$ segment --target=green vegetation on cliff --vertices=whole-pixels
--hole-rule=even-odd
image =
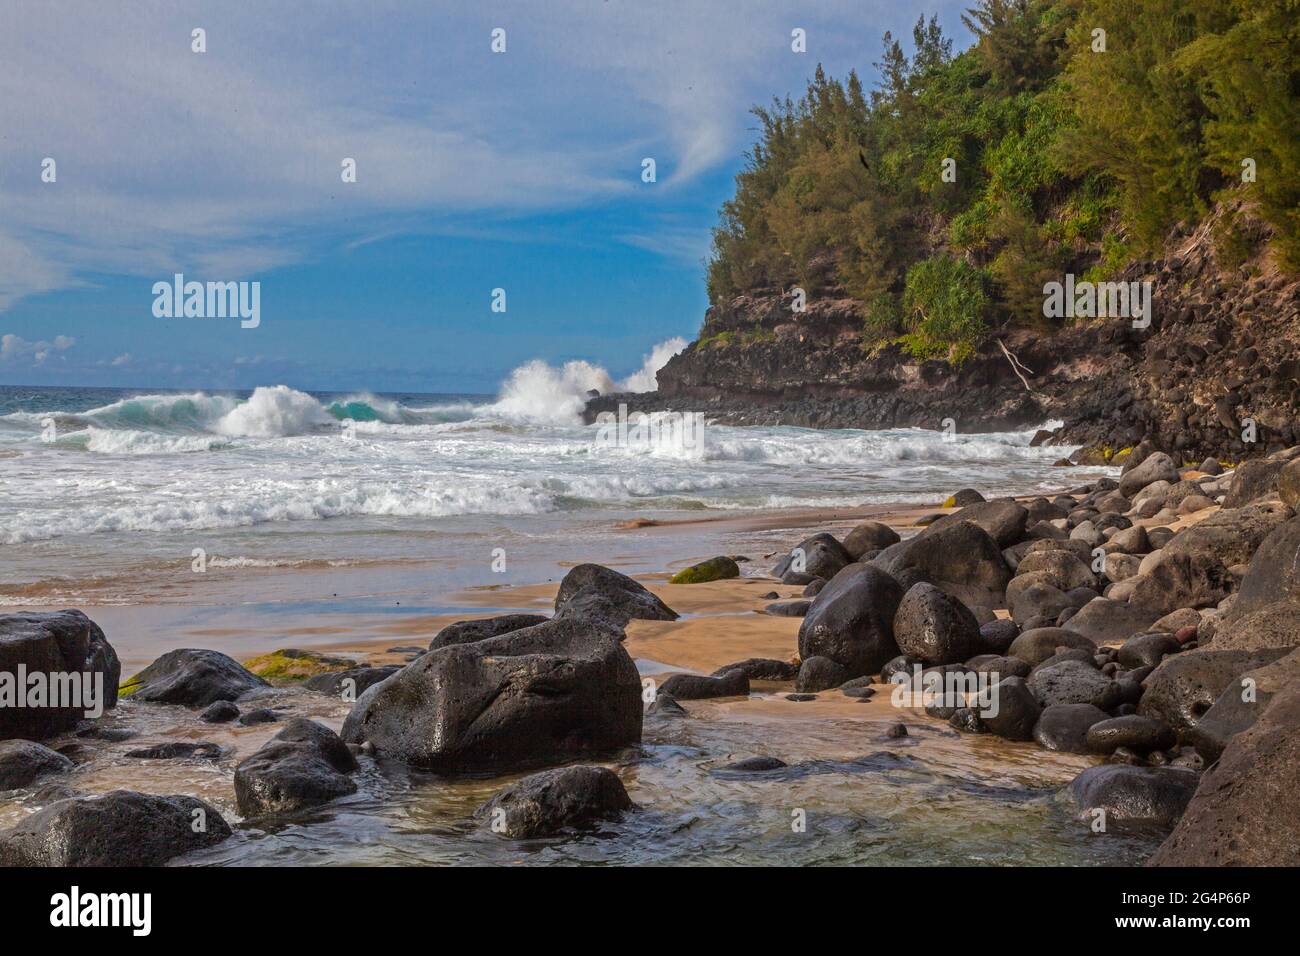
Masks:
[[[957,56],[933,19],[916,23],[911,54],[885,33],[880,88],[867,93],[854,72],[843,83],[817,70],[803,98],[756,108],[761,133],[720,214],[707,274],[710,299],[716,306],[745,291],[801,286],[812,296],[831,289],[861,300],[866,345],[899,340],[914,356],[962,359],[990,327],[1042,325],[1043,284],[1070,272],[1092,280],[1111,278],[1132,261],[1155,256],[1175,227],[1192,228],[1220,198],[1241,197],[1272,230],[1271,252],[1282,269],[1300,271],[1300,2],[1293,0],[983,0],[963,18],[978,42]],[[1260,240],[1228,220],[1214,234],[1222,262],[1241,263]]]

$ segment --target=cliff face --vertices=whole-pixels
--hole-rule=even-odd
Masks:
[[[659,392],[635,396],[603,396],[588,404],[589,417],[626,402],[631,410],[697,411],[727,423],[875,429],[908,426],[938,428],[950,417],[960,432],[1020,429],[1057,418],[1065,422],[1048,443],[1097,445],[1102,456],[1146,439],[1189,460],[1209,455],[1238,459],[1300,442],[1300,278],[1281,274],[1260,257],[1230,268],[1217,261],[1211,236],[1213,216],[1191,234],[1171,240],[1163,259],[1134,266],[1116,280],[1152,282],[1151,327],[1137,330],[1129,319],[1091,320],[1052,333],[1021,329],[990,334],[975,356],[956,369],[943,361],[918,361],[892,345],[874,354],[863,347],[858,301],[831,297],[808,302],[807,312],[794,314],[788,295],[759,291],[708,311],[699,339],[658,372]],[[1241,440],[1248,419],[1254,422],[1256,442]],[[1022,365],[1023,382],[1001,345]]]

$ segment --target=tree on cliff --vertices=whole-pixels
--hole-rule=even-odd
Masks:
[[[803,96],[754,109],[761,128],[715,230],[707,277],[710,299],[718,305],[745,291],[802,286],[811,295],[831,289],[860,300],[867,344],[897,341],[914,354],[960,359],[991,324],[1041,324],[1042,284],[1068,271],[1090,279],[1107,279],[1135,260],[1153,255],[1176,227],[1191,228],[1228,191],[1254,204],[1271,229],[1278,264],[1293,271],[1300,267],[1300,23],[1295,0],[982,0],[963,18],[977,42],[955,56],[934,19],[917,21],[910,54],[886,33],[876,89],[866,94],[855,72],[842,83],[818,69]],[[916,306],[938,277],[961,282],[961,292],[937,311]],[[1243,238],[1229,231],[1221,237],[1224,256],[1240,255]],[[1243,176],[1245,159],[1252,159],[1257,178]]]

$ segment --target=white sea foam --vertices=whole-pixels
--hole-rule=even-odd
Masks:
[[[337,422],[314,397],[282,385],[271,387],[258,387],[247,400],[236,406],[215,423],[213,430],[220,434],[235,437],[270,437],[300,435]]]
[[[642,368],[634,373],[621,383],[620,390],[632,392],[653,392],[658,390],[657,373],[671,358],[685,349],[688,344],[684,338],[675,337],[655,345],[649,354],[645,356]]]
[[[208,393],[144,394],[83,411],[18,411],[0,418],[4,453],[0,457],[0,542],[11,543],[96,534],[176,533],[341,519],[372,524],[399,517],[401,529],[464,516],[472,527],[492,528],[493,516],[520,517],[594,509],[650,510],[749,509],[932,500],[965,485],[990,493],[1061,486],[1067,476],[1051,466],[1062,448],[1029,448],[1031,432],[945,436],[921,429],[869,431],[707,425],[702,457],[668,442],[602,443],[598,426],[580,423],[588,390],[620,388],[603,368],[578,360],[555,368],[537,360],[514,370],[493,402],[448,401],[412,406],[368,392],[324,400],[281,384],[258,388],[247,398]],[[621,385],[642,387],[680,343],[669,341],[651,351],[641,369]],[[56,422],[55,441],[41,440],[49,420]]]

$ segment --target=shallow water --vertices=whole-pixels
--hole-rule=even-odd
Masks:
[[[902,715],[910,736],[896,741],[882,735],[900,716],[883,695],[844,707],[836,691],[820,695],[841,717],[781,701],[774,686],[759,690],[747,701],[687,702],[688,717],[647,716],[642,746],[612,756],[606,764],[619,773],[639,809],[589,832],[542,840],[516,841],[479,829],[470,819],[476,807],[518,775],[495,778],[439,776],[362,756],[358,793],[315,810],[271,821],[239,820],[233,797],[233,767],[279,729],[278,724],[247,728],[203,724],[185,708],[125,702],[100,726],[136,729],[138,737],[116,743],[61,738],[52,745],[83,744],[82,764],[69,774],[47,779],[47,790],[0,797],[0,826],[7,826],[69,788],[92,793],[120,787],[155,793],[189,793],[213,803],[235,826],[235,837],[216,847],[173,862],[190,865],[646,864],[1119,865],[1139,863],[1164,836],[1152,831],[1093,834],[1057,796],[1058,789],[1092,761],[990,738],[959,735],[940,722],[909,712]],[[220,761],[127,759],[125,752],[166,739],[208,740],[225,748]],[[257,702],[339,725],[348,705],[298,690],[275,690]],[[725,764],[754,755],[777,756],[791,766],[762,773],[723,772]],[[799,810],[807,823],[803,833],[792,827]]]

